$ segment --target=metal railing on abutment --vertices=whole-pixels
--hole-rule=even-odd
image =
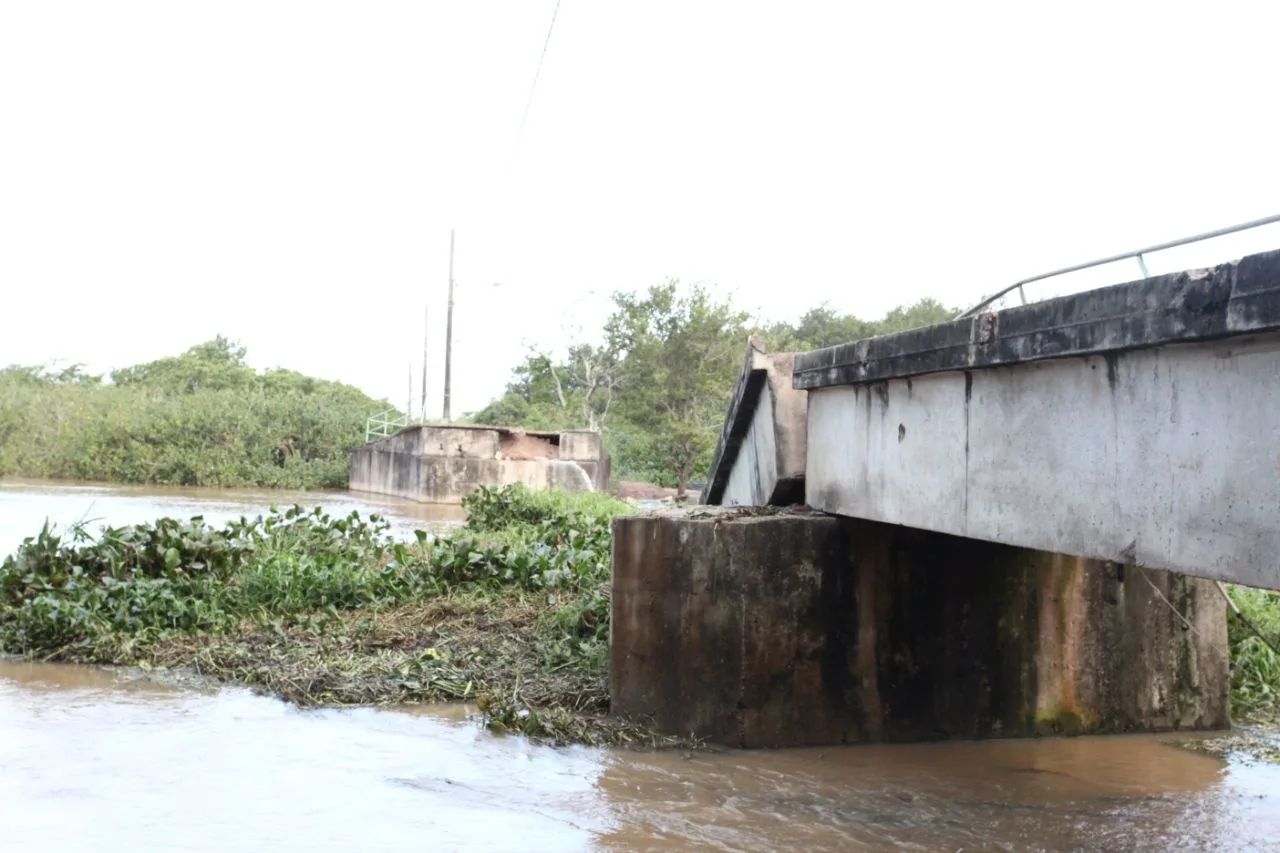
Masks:
[[[1280,214],[1270,216],[1192,236],[1166,242],[1047,272],[1018,281],[984,299],[974,306],[958,315],[955,319],[962,319],[974,315],[1009,293],[1018,290],[1024,306],[1027,302],[1023,287],[1028,284],[1063,275],[1132,258],[1137,260],[1144,279],[1149,277],[1145,257],[1153,253],[1279,222]]]
[[[388,437],[409,425],[409,419],[407,415],[401,415],[394,409],[388,409],[368,418],[366,424],[366,442],[370,442],[377,438]]]

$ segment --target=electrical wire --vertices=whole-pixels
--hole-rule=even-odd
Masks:
[[[557,0],[538,63],[518,131],[515,149],[518,152],[527,120],[535,94],[538,82],[560,7],[560,0]]]

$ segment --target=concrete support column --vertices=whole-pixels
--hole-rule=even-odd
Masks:
[[[618,519],[614,528],[611,698],[613,712],[648,720],[660,730],[742,747],[914,741],[1005,736],[1224,728],[1229,722],[1225,604],[1210,582],[1171,573],[1133,568],[810,512],[703,509]]]

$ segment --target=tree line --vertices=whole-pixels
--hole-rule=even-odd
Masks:
[[[220,336],[177,355],[95,376],[78,365],[60,369],[15,365],[0,370],[0,475],[162,484],[299,488],[340,488],[346,486],[349,452],[363,441],[367,417],[390,407],[351,386],[281,369],[257,371],[247,365],[245,348]],[[503,394],[468,419],[475,423],[551,430],[586,428],[602,430],[619,478],[684,488],[705,474],[737,379],[748,335],[761,336],[772,352],[812,349],[946,320],[957,312],[928,298],[873,321],[837,312],[825,305],[809,310],[795,323],[754,324],[747,313],[702,287],[672,281],[638,293],[615,293],[612,311],[600,336],[571,341],[564,352],[532,351],[515,368]]]
[[[0,370],[0,474],[29,477],[191,485],[303,488],[345,487],[350,449],[363,441],[366,418],[388,406],[353,387],[281,369],[258,372],[245,364],[246,349],[220,336],[176,356],[116,370],[107,377],[89,374],[78,365],[59,370],[17,365]]]
[[[825,304],[809,310],[795,323],[753,324],[749,315],[700,286],[683,286],[674,280],[639,294],[618,293],[600,339],[572,341],[563,354],[534,350],[515,368],[504,394],[470,417],[473,422],[545,430],[589,428],[602,430],[620,478],[673,486],[683,493],[691,479],[705,474],[740,370],[748,335],[757,335],[775,352],[808,350],[942,322],[955,317],[958,311],[930,298],[892,311],[877,321],[837,312]]]

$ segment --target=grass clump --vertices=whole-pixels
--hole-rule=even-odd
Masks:
[[[1234,606],[1229,616],[1228,635],[1232,664],[1232,710],[1234,718],[1243,721],[1276,724],[1280,723],[1280,655],[1275,650],[1280,647],[1280,593],[1241,586],[1230,586],[1227,591]]]
[[[190,670],[216,680],[247,684],[305,706],[409,703],[473,699],[493,728],[562,741],[624,742],[643,737],[640,730],[606,718],[611,519],[629,510],[626,504],[596,495],[542,494],[516,486],[481,490],[466,501],[471,517],[462,529],[433,537],[420,530],[414,542],[395,541],[378,515],[336,517],[295,507],[214,528],[199,517],[104,529],[94,536],[80,524],[62,534],[47,525],[0,564],[0,651],[56,660]]]

